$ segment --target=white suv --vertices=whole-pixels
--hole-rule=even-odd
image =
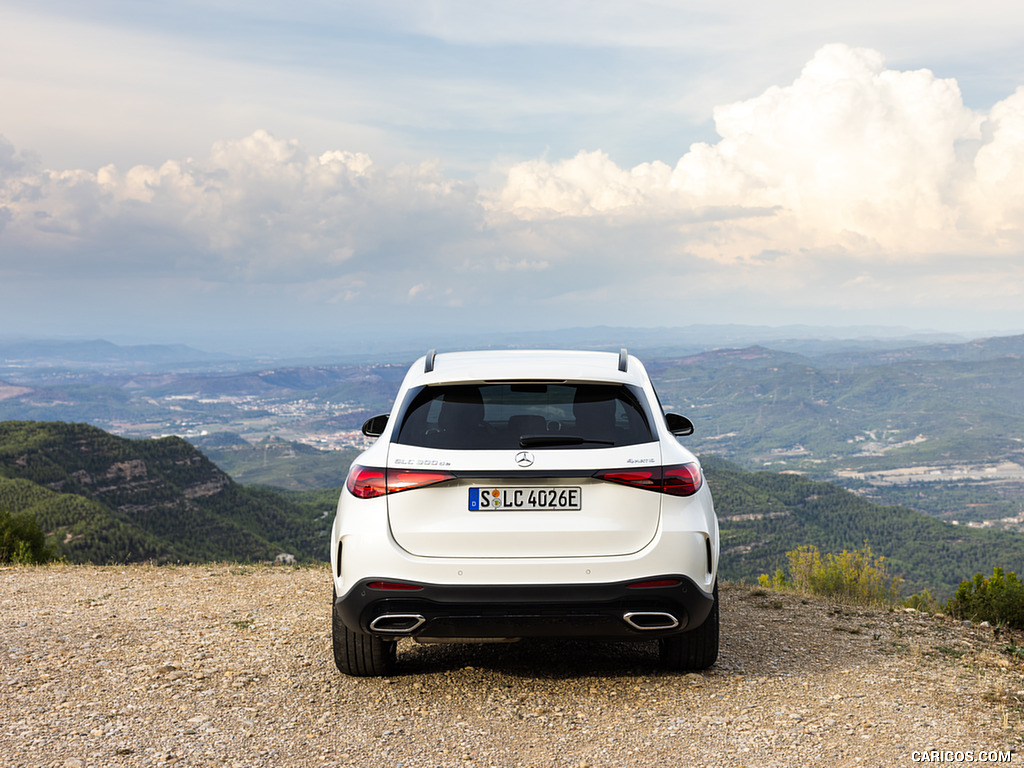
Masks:
[[[718,652],[719,618],[716,577],[719,554],[719,530],[712,499],[698,461],[676,438],[694,431],[687,418],[663,412],[643,364],[626,353],[515,350],[434,354],[420,358],[405,376],[391,413],[367,420],[363,432],[379,439],[352,464],[332,528],[333,648],[338,670],[351,675],[386,675],[395,671],[397,639],[408,637],[420,642],[483,642],[535,637],[587,637],[610,640],[659,640],[662,662],[675,669],[703,669],[715,663]]]

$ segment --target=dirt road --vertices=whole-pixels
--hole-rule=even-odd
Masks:
[[[721,591],[723,644],[718,665],[702,675],[661,672],[655,647],[544,641],[494,646],[418,646],[402,640],[399,675],[390,679],[349,679],[336,672],[331,658],[329,631],[330,582],[326,569],[219,565],[179,567],[0,567],[0,764],[13,767],[162,766],[370,766],[374,768],[560,766],[885,766],[933,763],[940,752],[971,753],[975,760],[1024,765],[1021,753],[1024,701],[1024,662],[1001,651],[1008,638],[945,618],[906,612],[839,607],[823,601],[727,584]]]

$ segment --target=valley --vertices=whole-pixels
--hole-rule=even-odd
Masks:
[[[637,335],[631,350],[645,362],[665,407],[689,416],[697,430],[686,442],[698,455],[722,457],[748,470],[798,473],[812,479],[832,481],[875,503],[904,505],[945,521],[972,527],[1024,530],[1024,335],[958,342],[922,339],[790,339],[751,334],[757,344],[742,346],[742,334],[729,337],[735,346],[701,348],[692,330]],[[387,410],[414,353],[383,350],[375,361],[228,359],[181,348],[120,348],[110,345],[34,349],[23,344],[0,361],[0,419],[86,422],[123,437],[146,438],[177,434],[197,446],[237,481],[294,489],[338,487],[352,457],[368,444],[359,427],[367,417]],[[555,333],[546,343],[579,346],[578,334],[563,339]],[[631,329],[607,329],[606,336],[631,340]],[[590,334],[587,344],[600,347],[601,336]]]

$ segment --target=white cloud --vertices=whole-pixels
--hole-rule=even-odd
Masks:
[[[0,140],[0,281],[44,281],[53,276],[143,280],[175,275],[181,285],[255,286],[252,295],[289,297],[298,312],[386,311],[396,321],[424,306],[495,318],[526,312],[532,322],[586,324],[673,324],[720,319],[752,321],[773,310],[783,323],[800,318],[784,312],[877,311],[930,306],[939,316],[954,307],[1014,313],[1024,290],[1024,269],[1016,266],[1024,239],[1024,88],[982,113],[965,107],[957,83],[926,70],[891,70],[876,51],[832,45],[820,49],[792,82],[714,109],[717,141],[693,144],[674,164],[653,160],[624,169],[594,146],[565,158],[512,163],[497,183],[483,190],[447,175],[436,162],[382,166],[366,153],[341,149],[311,154],[299,141],[276,138],[266,131],[216,143],[205,158],[97,170],[45,170],[37,159]]]
[[[1024,87],[1019,87],[1013,95],[995,105],[982,129],[987,139],[978,151],[974,161],[975,176],[970,198],[969,221],[982,233],[993,233],[1000,243],[1012,247],[1020,247],[1024,242]]]
[[[571,216],[663,219],[669,211],[678,218],[678,245],[705,258],[730,262],[752,259],[765,251],[836,251],[867,259],[927,258],[928,254],[977,251],[1001,253],[1017,240],[1024,189],[1024,91],[994,106],[988,120],[964,107],[956,81],[938,78],[927,70],[903,72],[886,69],[880,53],[833,44],[820,50],[790,86],[770,88],[757,97],[716,108],[717,144],[695,143],[672,169],[661,163],[642,164],[626,171],[599,152],[582,152],[570,160],[521,162],[511,168],[495,207],[527,220]]]
[[[365,154],[337,151],[309,156],[296,141],[278,140],[261,130],[244,139],[218,142],[206,160],[167,161],[158,167],[137,166],[123,172],[110,165],[93,174],[85,171],[42,171],[21,175],[9,173],[0,190],[0,202],[9,213],[0,266],[13,273],[52,269],[57,263],[72,269],[83,253],[91,256],[80,268],[92,272],[160,272],[190,269],[208,279],[301,280],[332,275],[356,257],[375,260],[355,269],[386,270],[390,259],[403,260],[402,248],[415,248],[418,254],[432,253],[438,245],[429,238],[449,228],[460,232],[476,207],[474,187],[447,178],[431,163],[382,170]],[[37,263],[21,258],[34,253]]]

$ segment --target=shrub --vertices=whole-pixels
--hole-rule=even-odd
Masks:
[[[931,596],[930,592],[927,588],[918,593],[912,595],[903,601],[902,605],[907,608],[912,608],[922,612],[934,613],[939,611],[939,605],[935,599]]]
[[[1014,572],[1005,572],[1002,568],[996,567],[991,577],[987,578],[978,572],[971,581],[962,581],[954,596],[947,602],[946,612],[957,618],[966,619],[977,622],[986,621],[996,625],[1019,629],[1024,629],[1024,585]]]
[[[0,563],[31,564],[48,562],[53,556],[52,550],[45,545],[45,537],[33,515],[25,513],[13,515],[0,509]]]
[[[863,549],[822,556],[816,546],[801,546],[787,553],[789,564],[789,576],[779,569],[773,577],[764,574],[759,577],[759,583],[763,586],[778,589],[792,588],[849,602],[865,604],[879,603],[886,604],[898,601],[902,578],[888,575],[884,556],[875,558],[866,542]]]
[[[792,584],[787,578],[783,570],[780,567],[771,578],[766,574],[759,575],[758,582],[762,587],[779,590],[789,589],[794,588]]]

